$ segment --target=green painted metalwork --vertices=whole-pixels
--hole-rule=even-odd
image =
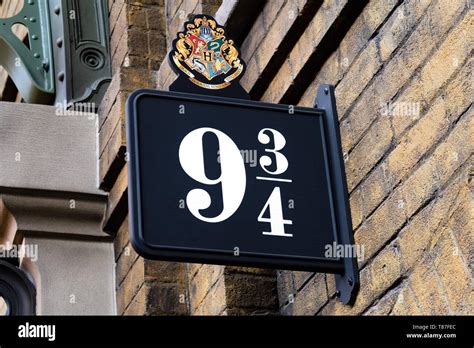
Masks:
[[[52,34],[56,88],[56,94],[55,103],[66,103],[70,108],[86,102],[89,108],[96,109],[100,103],[111,80],[110,36],[109,32],[107,0],[49,0],[50,6],[50,22]]]
[[[52,55],[51,32],[49,22],[49,5],[47,0],[24,0],[24,5],[21,11],[16,15],[10,18],[0,19],[0,64],[4,67],[11,77],[18,89],[23,99],[29,103],[35,103],[48,104],[54,101],[55,96],[54,73],[52,66]],[[11,27],[16,24],[22,24],[28,29],[29,39],[29,49],[13,32]]]
[[[24,100],[29,103],[50,104],[55,103],[67,108],[74,108],[84,103],[88,104],[90,112],[96,110],[111,80],[110,36],[108,22],[108,13],[107,0],[24,0],[24,6],[16,16],[0,20],[0,63],[8,72]],[[29,48],[13,33],[12,28],[15,24],[25,25],[29,33]]]

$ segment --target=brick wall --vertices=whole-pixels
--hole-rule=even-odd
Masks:
[[[169,263],[148,261],[138,256],[130,245],[128,234],[129,228],[127,214],[127,175],[124,120],[125,116],[124,106],[128,94],[137,88],[153,88],[156,84],[156,74],[166,54],[167,48],[167,28],[169,24],[165,17],[165,12],[169,10],[169,3],[163,0],[144,0],[140,1],[120,0],[109,0],[109,9],[113,78],[105,97],[99,108],[100,125],[99,138],[100,149],[99,164],[101,187],[109,192],[109,205],[104,228],[115,236],[117,314],[138,315],[183,314],[187,313],[187,299],[185,283],[185,265]]]
[[[251,7],[242,0],[207,1],[203,0],[117,0],[109,1],[113,63],[113,81],[100,108],[100,168],[102,187],[110,192],[106,229],[115,235],[117,299],[118,314],[281,314],[285,315],[380,314],[473,314],[472,265],[473,261],[472,150],[473,122],[472,53],[473,13],[466,0],[381,0],[359,1],[337,0],[290,0],[254,1]],[[269,102],[313,106],[317,85],[324,82],[335,84],[355,240],[364,247],[364,256],[360,261],[361,289],[354,306],[344,306],[336,299],[333,275],[149,261],[137,256],[128,240],[126,152],[124,133],[124,103],[131,90],[145,87],[167,89],[175,77],[164,57],[175,34],[193,12],[213,14],[236,33],[248,69],[240,84],[255,98]]]
[[[343,306],[336,300],[333,276],[300,272],[279,272],[278,280],[280,307],[283,314],[451,314],[472,314],[473,292],[472,282],[473,234],[472,185],[471,181],[473,121],[472,112],[472,44],[473,13],[466,1],[372,1],[360,12],[328,58],[314,71],[310,81],[304,72],[318,46],[304,45],[311,37],[314,43],[324,42],[324,28],[328,28],[340,1],[329,1],[319,20],[314,17],[318,30],[307,29],[271,81],[262,99],[273,102],[297,102],[299,96],[299,105],[312,106],[316,86],[323,81],[335,84],[353,223],[356,242],[365,247],[364,259],[360,261],[361,290],[354,306]],[[388,103],[402,106],[388,112],[383,106]]]

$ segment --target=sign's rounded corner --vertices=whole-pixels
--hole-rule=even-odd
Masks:
[[[125,107],[126,118],[126,122],[128,125],[135,124],[138,112],[137,111],[137,106],[138,102],[141,98],[154,92],[154,90],[148,89],[138,89],[129,94],[129,95],[126,100]]]
[[[146,89],[137,89],[130,93],[126,101],[127,109],[131,107],[134,107],[139,99],[150,92],[150,90]]]
[[[148,259],[154,259],[154,254],[153,247],[147,243],[145,239],[142,237],[141,233],[134,228],[133,227],[130,231],[130,242],[134,250],[141,256]]]

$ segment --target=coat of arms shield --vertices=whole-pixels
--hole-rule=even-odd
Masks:
[[[225,33],[225,29],[218,25],[215,19],[209,16],[202,15],[198,15],[191,21],[185,23],[185,31],[179,33],[173,44],[173,48],[169,56],[171,64],[177,68],[179,73],[183,73],[188,77],[191,82],[200,87],[213,90],[223,89],[229,86],[233,80],[240,78],[245,69],[244,63],[239,58],[239,51],[234,45],[233,41],[226,38]]]

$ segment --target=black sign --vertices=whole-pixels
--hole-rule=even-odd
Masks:
[[[142,90],[134,92],[129,98],[127,108],[127,130],[130,165],[129,180],[132,244],[141,256],[155,259],[321,271],[339,274],[338,286],[343,302],[348,302],[358,283],[355,258],[342,257],[336,251],[336,245],[353,245],[345,179],[340,150],[337,120],[333,112],[333,95],[331,85],[320,90],[318,102],[323,109],[304,108],[232,99],[201,96],[183,93]]]

